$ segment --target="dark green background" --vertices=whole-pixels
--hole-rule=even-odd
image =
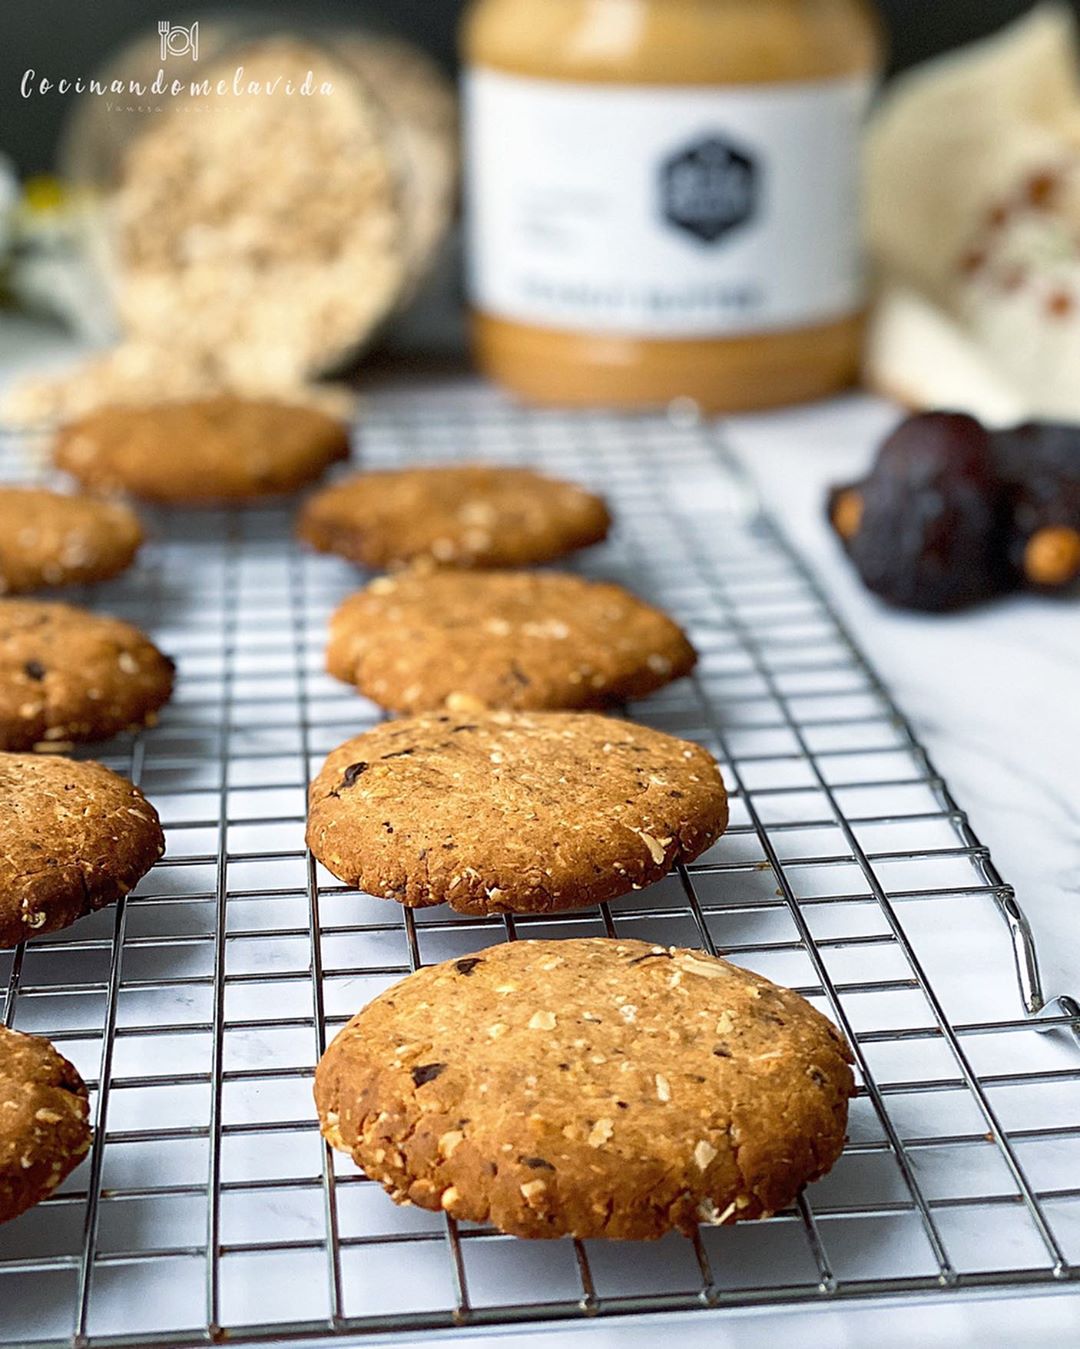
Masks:
[[[20,100],[17,89],[23,70],[30,66],[43,72],[90,74],[101,59],[124,38],[135,33],[154,33],[158,19],[184,20],[185,15],[225,10],[270,9],[319,17],[343,15],[411,35],[449,64],[453,61],[454,33],[464,0],[269,0],[235,0],[230,4],[193,4],[187,0],[85,0],[0,0],[0,146],[25,172],[48,168],[64,108],[62,100]],[[1029,8],[1032,0],[876,0],[890,35],[892,68],[901,68],[927,55],[988,32]]]

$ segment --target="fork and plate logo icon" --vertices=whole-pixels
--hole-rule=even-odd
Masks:
[[[168,21],[158,21],[158,30],[160,41],[160,58],[163,63],[170,57],[189,55],[193,62],[198,61],[199,29],[198,21],[186,26],[173,24]]]

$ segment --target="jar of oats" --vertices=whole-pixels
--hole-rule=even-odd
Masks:
[[[62,147],[61,170],[91,204],[85,241],[95,269],[104,279],[121,347],[113,364],[127,369],[152,367],[164,350],[176,363],[186,394],[192,383],[264,391],[285,388],[349,367],[418,286],[436,258],[455,209],[457,164],[455,99],[451,84],[425,55],[397,40],[300,22],[300,31],[281,31],[281,19],[225,19],[158,25],[116,56],[98,78],[106,93],[80,95]]]

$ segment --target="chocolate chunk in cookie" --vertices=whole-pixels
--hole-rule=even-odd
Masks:
[[[149,724],[172,692],[174,665],[139,630],[115,618],[97,615],[65,604],[24,600],[0,600],[0,750],[57,749],[68,743],[105,740],[119,732]]]
[[[97,763],[49,756],[0,753],[0,948],[11,947],[28,938],[67,927],[81,917],[111,903],[128,892],[164,853],[164,837],[156,811],[133,784]]]
[[[20,1033],[0,1026],[0,1223],[15,1218],[51,1193],[83,1159],[91,1143],[88,1092],[78,1072],[47,1040]]]
[[[398,1200],[521,1236],[643,1239],[771,1214],[792,1204],[804,1184],[828,1172],[842,1150],[853,1083],[848,1047],[832,1024],[797,994],[701,951],[653,946],[640,941],[589,938],[508,943],[478,952],[464,972],[461,960],[424,968],[388,989],[355,1016],[330,1045],[316,1071],[315,1096],[324,1136]]]
[[[717,765],[705,749],[651,729],[591,713],[483,712],[464,715],[430,714],[384,723],[334,750],[310,788],[308,843],[317,859],[347,884],[416,908],[445,902],[461,913],[556,912],[609,900],[659,880],[679,862],[695,859],[721,835],[727,823],[727,798]]]
[[[293,492],[319,478],[332,463],[349,457],[348,431],[344,424],[312,408],[224,395],[212,398],[139,407],[106,407],[61,428],[55,447],[55,464],[91,488],[125,491],[149,501],[195,505],[242,501]]]
[[[327,662],[329,671],[387,709],[408,713],[468,706],[529,709],[590,708],[642,697],[691,671],[697,656],[679,627],[667,616],[616,585],[589,581],[576,576],[543,572],[492,572],[472,574],[438,571],[379,578],[343,603],[331,620]]]
[[[0,487],[0,594],[19,594],[49,587],[101,581],[117,575],[131,564],[143,538],[136,515],[125,505],[39,489],[7,486]]]
[[[375,569],[394,568],[417,561],[458,568],[514,567],[546,562],[605,539],[611,520],[603,500],[581,488],[519,467],[475,465],[424,467],[361,474],[316,493],[303,507],[298,526],[300,537],[314,547]]]

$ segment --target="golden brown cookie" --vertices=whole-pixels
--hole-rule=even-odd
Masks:
[[[327,670],[382,706],[396,712],[414,713],[446,706],[539,709],[601,707],[648,694],[692,670],[697,656],[679,627],[665,615],[617,585],[589,581],[573,575],[542,572],[492,572],[472,574],[440,571],[381,577],[342,604],[331,620]]]
[[[0,1027],[0,1224],[16,1217],[49,1195],[83,1159],[91,1143],[88,1092],[78,1072],[47,1040]]]
[[[853,1082],[850,1051],[833,1025],[797,994],[701,951],[653,946],[640,941],[586,938],[506,943],[416,972],[378,996],[337,1035],[317,1067],[314,1092],[324,1136],[399,1201],[438,1210],[518,1236],[640,1239],[767,1215],[791,1204],[805,1184],[827,1172],[842,1151]]]
[[[101,581],[119,574],[130,565],[143,539],[137,516],[125,505],[38,489],[13,486],[0,486],[0,594],[16,594],[54,586]]]
[[[611,520],[603,500],[578,486],[514,466],[472,465],[420,467],[360,474],[316,493],[304,504],[297,527],[300,537],[318,550],[338,554],[354,562],[374,568],[395,568],[417,560],[459,568],[513,567],[547,562],[605,539]]]
[[[33,936],[58,930],[127,894],[164,853],[164,837],[156,811],[132,783],[93,761],[73,761],[61,757],[0,753],[0,927],[0,948],[11,947]]]
[[[651,729],[591,713],[485,712],[462,715],[428,714],[381,724],[333,751],[309,790],[308,844],[318,861],[347,884],[416,908],[445,902],[461,913],[554,912],[610,900],[658,880],[679,862],[693,860],[720,836],[727,823],[726,795],[717,764],[703,748]]]
[[[319,478],[330,464],[349,457],[348,430],[342,423],[312,408],[223,395],[204,399],[151,405],[105,407],[67,425],[59,431],[54,453],[56,465],[92,488],[123,491],[156,502],[196,505],[241,501],[292,492]]]
[[[61,603],[0,599],[0,750],[57,749],[74,742],[105,740],[121,731],[148,725],[172,693],[174,666],[141,631],[127,623]]]

